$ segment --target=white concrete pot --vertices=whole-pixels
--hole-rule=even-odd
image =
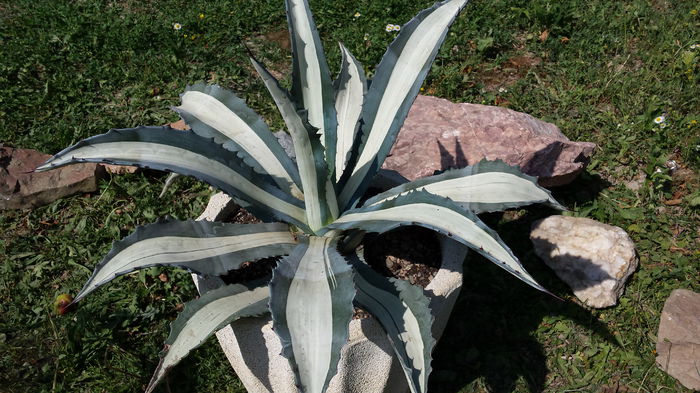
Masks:
[[[237,375],[249,392],[254,393],[272,392],[277,393],[298,393],[289,361],[281,355],[282,346],[272,327],[272,318],[268,315],[263,317],[242,319],[215,333],[220,344]],[[375,318],[352,319],[349,328],[349,341],[342,349],[338,372],[331,381],[327,391],[335,393],[408,393],[408,386],[403,372],[384,330]],[[456,241],[441,236],[442,266],[425,290],[434,316],[433,334],[438,340],[443,332],[462,285],[462,265],[467,253],[467,248]],[[230,215],[235,206],[229,197],[220,193],[212,197],[205,211],[198,219],[203,220],[220,221]],[[194,281],[200,292],[219,286],[223,282],[218,278],[204,278],[193,274]]]

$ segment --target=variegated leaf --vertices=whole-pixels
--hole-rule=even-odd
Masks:
[[[326,388],[330,380],[336,373],[341,349],[348,339],[348,325],[352,317],[353,309],[352,303],[355,292],[353,284],[353,275],[349,263],[337,252],[334,240],[324,237],[311,237],[304,240],[289,256],[282,259],[274,271],[270,286],[271,299],[270,306],[274,322],[273,326],[283,345],[283,355],[289,359],[303,392],[308,393],[322,393]]]
[[[240,267],[243,262],[274,256],[287,255],[296,245],[296,241],[287,224],[277,223],[251,224],[232,224],[204,221],[187,221],[165,220],[156,223],[137,228],[135,232],[114,244],[111,250],[96,267],[94,272],[74,301],[78,301],[97,288],[115,278],[141,268],[153,266],[171,266],[185,269],[202,275],[220,275]]]
[[[423,191],[414,191],[408,194],[374,205],[348,211],[331,224],[328,228],[348,230],[353,228],[373,232],[384,232],[403,225],[419,225],[436,231],[466,245],[523,281],[537,289],[549,293],[526,271],[512,252],[499,237],[497,233],[486,226],[473,212],[465,210],[451,200]]]
[[[336,91],[336,99],[335,104],[338,122],[336,149],[335,172],[336,179],[340,179],[348,161],[360,125],[359,121],[364,101],[364,97],[367,91],[367,81],[361,64],[356,60],[345,46],[340,44],[342,59],[341,70],[334,84]]]
[[[308,112],[308,122],[317,129],[321,136],[321,142],[326,148],[326,157],[327,167],[331,170],[335,169],[336,117],[334,102],[334,92],[329,69],[326,61],[321,42],[307,0],[285,0],[292,49],[293,71],[293,84],[292,88],[293,96],[300,101],[296,103]]]
[[[175,172],[197,178],[251,204],[251,209],[254,214],[258,210],[306,229],[306,215],[301,201],[285,193],[263,176],[258,175],[238,157],[235,153],[225,149],[211,140],[197,135],[191,131],[181,131],[166,127],[137,127],[139,128],[111,130],[107,133],[86,139],[58,153],[36,170],[46,170],[79,162],[93,162],[135,166]]]
[[[183,311],[171,325],[171,331],[165,343],[165,348],[161,354],[161,360],[146,390],[147,393],[152,392],[156,385],[161,381],[165,374],[191,351],[204,343],[206,339],[220,329],[240,318],[261,315],[268,312],[269,290],[266,280],[262,280],[248,285],[234,284],[225,286],[205,293],[198,299],[186,303]]]
[[[510,166],[501,161],[489,161],[483,160],[475,165],[453,170],[449,170],[441,174],[420,179],[400,185],[383,193],[376,195],[365,202],[364,206],[375,205],[393,197],[406,194],[414,190],[422,190],[451,199],[466,209],[478,213],[500,211],[537,203],[544,203],[561,210],[566,210],[552,196],[550,192],[544,188],[537,185],[537,178],[523,174],[518,167]]]
[[[276,79],[266,70],[264,66],[252,58],[252,62],[272,96],[289,129],[294,147],[304,194],[304,198],[309,225],[314,231],[322,227],[337,216],[337,205],[334,188],[330,181],[329,174],[323,155],[323,148],[320,144],[318,136],[314,134],[313,129],[297,110],[287,91],[281,87]]]
[[[427,391],[427,384],[431,369],[431,354],[436,342],[431,333],[433,318],[429,306],[430,300],[423,294],[423,289],[404,280],[383,277],[364,263],[359,255],[351,258],[355,272],[355,282],[357,291],[355,301],[360,307],[370,312],[383,326],[406,376],[409,387],[412,393],[422,393]]]
[[[244,162],[261,173],[269,174],[282,189],[288,191],[297,198],[301,197],[299,174],[295,166],[261,117],[245,104],[246,103],[232,92],[216,85],[207,85],[200,83],[188,87],[181,97],[181,105],[173,108],[182,117],[195,133],[201,136],[212,138],[229,150],[237,152]]]
[[[368,90],[362,115],[362,141],[357,151],[357,157],[352,160],[352,172],[344,176],[341,182],[344,186],[338,201],[342,211],[353,206],[364,193],[389,152],[415,98],[446,35],[449,27],[468,0],[446,0],[424,10],[402,27],[400,33],[387,50],[378,67]]]

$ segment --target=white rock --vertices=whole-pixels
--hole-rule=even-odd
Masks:
[[[627,233],[620,228],[600,223],[590,219],[561,216],[553,216],[534,222],[530,237],[537,255],[564,281],[570,286],[577,297],[590,307],[601,308],[615,305],[623,292],[625,282],[638,266],[634,245]]]

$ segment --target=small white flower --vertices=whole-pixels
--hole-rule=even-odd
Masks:
[[[502,87],[501,87],[498,89],[499,93],[504,93],[508,91],[506,88]]]
[[[180,30],[182,29],[182,25],[179,23],[174,23],[173,25],[173,29],[176,30]]]
[[[659,116],[654,119],[654,123],[659,124],[661,124],[665,122],[665,116],[661,115],[662,116]]]
[[[692,46],[691,44],[689,48],[692,50],[700,48],[700,44],[693,44]]]
[[[393,26],[393,31],[400,31],[401,27],[402,26],[396,25]]]
[[[662,169],[657,167],[655,171],[655,173],[662,173],[663,171]]]
[[[672,171],[674,171],[678,169],[678,165],[676,161],[674,160],[670,160],[665,163],[665,166]]]
[[[369,38],[369,34],[367,33],[365,33],[363,38],[366,42]]]
[[[387,24],[385,28],[386,33],[387,32],[390,32],[394,30],[394,25],[392,24]]]
[[[354,14],[354,18],[358,18],[362,15],[358,12],[357,12]]]

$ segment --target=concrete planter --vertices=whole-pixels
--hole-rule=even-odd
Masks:
[[[277,393],[291,393],[299,391],[294,382],[294,375],[286,358],[281,355],[281,343],[272,328],[271,316],[239,320],[216,333],[219,342],[234,370],[248,391],[252,393],[272,392]],[[375,318],[351,320],[349,331],[349,342],[343,347],[337,375],[330,382],[328,392],[341,393],[406,393],[408,389],[404,374],[382,327]],[[425,290],[431,301],[431,307],[434,316],[433,335],[439,339],[443,332],[462,285],[462,264],[467,253],[466,247],[446,237],[440,237],[443,259],[441,268]],[[205,211],[198,219],[219,221],[226,218],[236,206],[226,195],[218,194],[212,197]],[[203,278],[193,274],[194,280],[200,292],[221,285],[221,280],[217,278]]]

